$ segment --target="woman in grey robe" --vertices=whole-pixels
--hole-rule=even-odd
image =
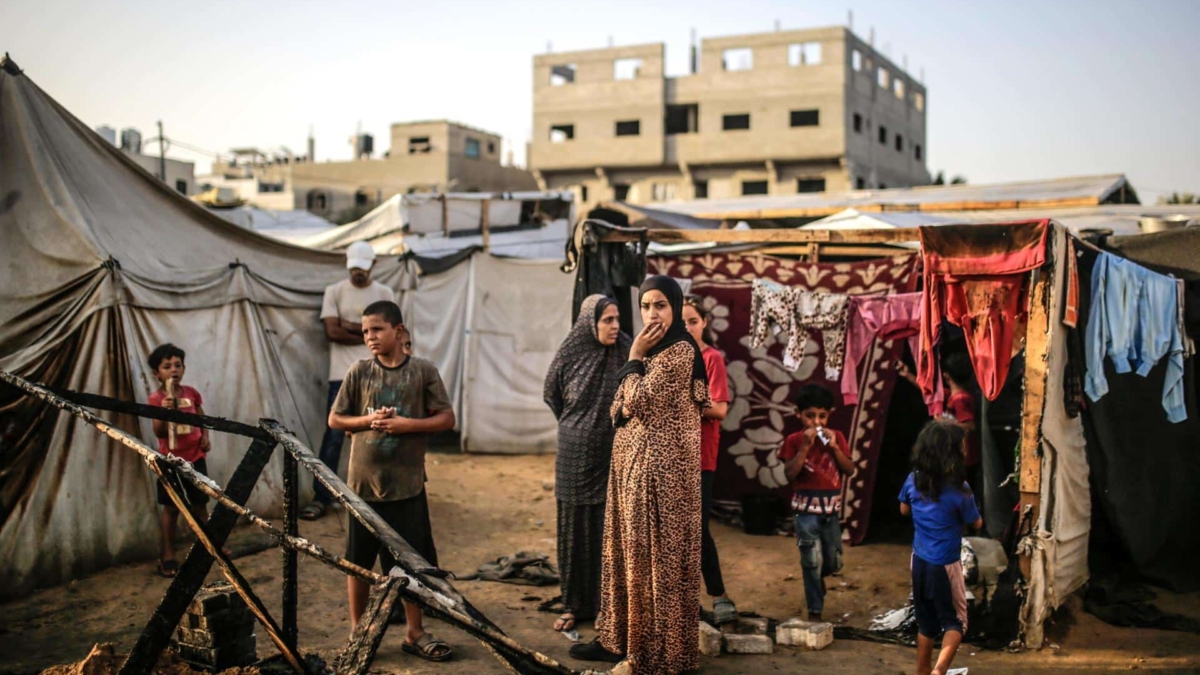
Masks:
[[[618,372],[627,360],[632,340],[619,328],[619,311],[614,299],[593,294],[583,301],[578,318],[553,360],[545,379],[544,398],[558,420],[558,451],[556,459],[557,544],[562,596],[566,611],[555,621],[555,630],[570,631],[578,621],[594,619],[599,608],[601,561],[606,496],[614,429],[608,412],[619,383]]]

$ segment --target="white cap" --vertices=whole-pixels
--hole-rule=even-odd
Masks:
[[[376,258],[375,252],[369,243],[362,241],[358,241],[349,246],[346,251],[347,261],[347,269],[357,269],[370,270]]]

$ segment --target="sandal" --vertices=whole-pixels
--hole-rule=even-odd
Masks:
[[[175,560],[161,560],[160,558],[157,568],[157,573],[164,578],[174,578],[177,574],[179,570],[179,563]]]
[[[406,640],[402,643],[402,650],[406,653],[414,655],[433,662],[442,662],[450,659],[454,653],[448,644],[427,632],[422,635],[414,644]]]
[[[738,618],[738,613],[735,604],[727,596],[714,601],[713,607],[714,619],[718,626],[737,622]]]
[[[619,663],[624,660],[624,656],[611,652],[601,645],[598,637],[591,642],[584,644],[578,644],[571,647],[569,651],[570,656],[578,660],[588,661],[615,663]]]
[[[572,612],[565,612],[555,621],[554,630],[560,632],[564,632],[572,630],[576,625],[576,618]]]
[[[322,517],[327,509],[326,505],[318,501],[314,501],[306,506],[300,511],[299,516],[302,519],[309,521],[314,521]]]

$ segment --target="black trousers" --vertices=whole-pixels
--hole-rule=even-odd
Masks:
[[[725,592],[718,551],[709,529],[710,513],[715,476],[715,471],[702,471],[702,554],[701,563],[703,580],[708,594],[713,597],[723,596]]]

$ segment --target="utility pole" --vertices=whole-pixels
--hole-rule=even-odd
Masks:
[[[165,153],[165,140],[163,134],[163,125],[160,119],[157,123],[160,151],[159,165],[160,173],[159,178],[166,184]]]

